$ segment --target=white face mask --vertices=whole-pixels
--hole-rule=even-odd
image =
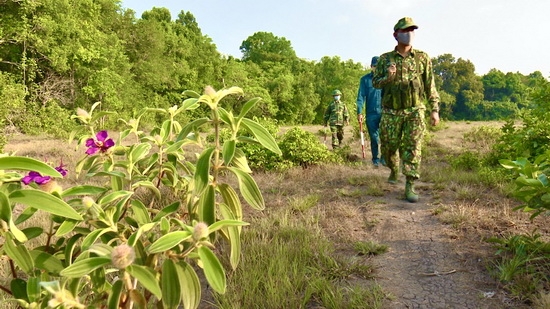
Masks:
[[[408,31],[410,32],[397,32],[396,35],[396,40],[400,43],[406,45],[412,45],[412,44],[414,37],[414,32],[412,31]]]
[[[335,95],[337,96],[334,96],[334,100],[336,101],[340,100],[340,96],[339,95]]]

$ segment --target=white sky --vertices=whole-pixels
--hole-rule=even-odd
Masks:
[[[369,65],[371,57],[393,49],[395,41],[392,35],[395,23],[404,16],[411,16],[419,26],[413,47],[425,51],[431,58],[448,53],[457,58],[469,60],[475,65],[477,74],[482,75],[495,68],[503,72],[519,72],[526,75],[539,70],[544,77],[550,77],[550,60],[546,57],[550,44],[550,35],[545,35],[550,13],[550,0],[304,0],[122,0],[122,7],[134,10],[138,19],[144,10],[149,10],[154,7],[164,7],[170,10],[173,20],[183,10],[194,15],[203,34],[211,38],[220,52],[240,58],[242,54],[239,49],[241,43],[256,32],[263,31],[289,40],[298,57],[318,61],[324,56],[338,56],[344,61],[349,59]]]

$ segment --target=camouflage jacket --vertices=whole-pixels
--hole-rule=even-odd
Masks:
[[[412,49],[408,56],[403,57],[395,50],[381,55],[378,61],[373,80],[373,86],[382,89],[382,106],[389,109],[400,110],[413,107],[420,108],[426,108],[425,104],[427,100],[429,110],[439,112],[439,95],[436,89],[432,65],[431,60],[426,53],[418,50]],[[395,63],[397,71],[393,76],[388,77],[388,68],[391,63]]]
[[[342,101],[338,100],[339,101],[332,101],[328,106],[325,112],[324,117],[324,124],[329,123],[329,125],[343,125],[349,121],[349,112],[347,107]]]

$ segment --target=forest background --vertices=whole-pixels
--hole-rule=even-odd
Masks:
[[[333,89],[340,89],[350,110],[354,109],[359,78],[370,70],[359,62],[326,56],[317,61],[305,60],[296,55],[291,42],[270,32],[257,32],[244,39],[240,47],[243,57],[223,56],[208,36],[203,34],[192,12],[180,11],[175,19],[167,8],[154,8],[137,17],[134,11],[122,8],[118,0],[58,2],[53,0],[35,1],[2,0],[0,17],[0,127],[3,132],[0,147],[6,143],[6,135],[13,132],[29,134],[45,133],[63,137],[77,125],[70,117],[78,107],[87,110],[96,102],[101,101],[102,110],[115,111],[122,118],[132,118],[145,107],[167,108],[181,103],[183,91],[188,89],[200,92],[208,84],[217,89],[239,85],[244,91],[244,97],[227,98],[224,109],[239,110],[244,102],[253,97],[262,97],[262,102],[248,115],[255,117],[276,120],[279,125],[298,125],[321,124],[324,110]],[[532,104],[530,94],[538,87],[549,83],[539,70],[527,75],[493,69],[483,76],[476,75],[474,62],[448,54],[432,57],[437,84],[441,98],[441,118],[449,120],[498,120],[512,117]],[[142,117],[141,123],[152,125],[162,120],[160,115],[151,114]],[[207,109],[199,109],[179,117],[195,118],[207,113]],[[120,125],[116,120],[104,124],[106,128],[114,129]]]

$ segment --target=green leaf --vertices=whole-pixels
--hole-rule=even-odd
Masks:
[[[72,207],[62,200],[50,194],[37,190],[24,189],[12,192],[9,197],[10,201],[13,202],[23,204],[52,214],[71,219],[82,221],[83,219],[79,213],[75,211]]]
[[[149,152],[152,146],[148,143],[142,143],[133,146],[128,156],[128,160],[129,159],[131,163],[133,163],[137,162],[146,156]]]
[[[28,275],[32,274],[32,269],[33,271],[34,265],[33,260],[27,248],[23,245],[16,245],[10,233],[4,233],[5,239],[3,248],[5,252],[15,263],[20,269]]]
[[[65,265],[69,265],[72,264],[73,259],[73,255],[76,245],[77,241],[83,236],[80,234],[76,234],[69,238],[68,240],[63,253],[64,253],[65,260]]]
[[[11,156],[7,156],[5,157],[0,157],[0,170],[16,170],[35,171],[39,173],[43,176],[48,176],[61,178],[62,176],[56,169],[43,162],[30,158],[25,157]]]
[[[67,219],[60,225],[55,234],[55,236],[60,237],[65,235],[73,231],[73,229],[77,226],[78,222],[79,221],[71,220]]]
[[[201,299],[201,288],[199,279],[196,273],[192,267],[184,261],[180,260],[176,265],[178,276],[180,283],[182,298],[182,304],[184,309],[195,309],[199,306]]]
[[[24,243],[28,241],[28,239],[25,233],[22,232],[15,224],[11,218],[9,221],[9,229],[10,231],[17,241]]]
[[[16,279],[12,279],[10,283],[11,293],[13,297],[13,298],[26,301],[26,302],[30,302],[27,293],[27,283],[25,280],[18,278],[14,278]]]
[[[269,150],[279,155],[283,155],[277,144],[273,136],[264,128],[258,123],[254,121],[247,118],[242,118],[242,124],[249,132],[253,134],[260,144]]]
[[[246,226],[250,224],[249,223],[233,219],[223,219],[225,220],[220,220],[210,225],[209,226],[209,231],[212,232],[216,231],[223,228],[230,227]],[[230,212],[226,213],[232,216],[234,215],[230,213]]]
[[[237,130],[236,123],[234,120],[234,118],[231,112],[229,112],[224,109],[220,107],[217,108],[219,118],[230,127],[232,131],[236,131]]]
[[[112,229],[108,228],[104,228],[102,229],[98,229],[94,230],[86,236],[83,240],[81,245],[82,251],[83,251],[87,250],[90,246],[94,244],[97,239],[102,235],[109,232],[112,232]]]
[[[205,117],[206,118],[200,118],[193,121],[184,126],[176,139],[176,141],[180,141],[186,139],[187,139],[188,135],[195,129],[201,126],[206,123],[210,122],[211,120],[210,119]]]
[[[19,224],[24,222],[28,219],[31,218],[34,213],[36,213],[37,209],[36,208],[28,207],[27,208],[26,207],[17,218],[15,221],[15,224]]]
[[[40,297],[41,293],[40,280],[40,278],[34,277],[29,277],[27,280],[27,293],[29,300],[30,303],[35,302],[37,302]]]
[[[143,232],[146,232],[152,229],[156,224],[157,223],[146,223],[148,224],[144,224],[137,229],[137,231],[128,238],[128,245],[133,247],[137,241],[141,236]]]
[[[131,275],[135,278],[148,290],[159,299],[163,298],[162,297],[162,292],[157,279],[156,278],[157,274],[154,270],[148,267],[133,264],[129,266],[125,269]]]
[[[183,101],[182,107],[179,108],[182,110],[193,110],[199,107],[199,106],[197,98],[190,98]]]
[[[153,222],[157,222],[160,218],[165,217],[171,214],[177,212],[180,206],[180,202],[178,201],[177,201],[165,207],[157,213],[153,219]]]
[[[182,295],[181,294],[180,280],[178,278],[178,274],[176,269],[175,264],[170,258],[164,261],[162,268],[161,282],[162,292],[162,302],[165,309],[176,309],[180,303]]]
[[[134,215],[133,218],[141,225],[146,223],[150,223],[151,221],[148,210],[142,202],[138,200],[132,200],[131,203],[131,208]]]
[[[243,118],[257,103],[261,101],[261,98],[259,97],[255,97],[257,98],[253,98],[246,102],[243,106],[238,117],[239,118]]]
[[[226,140],[223,145],[222,154],[224,159],[224,163],[227,167],[229,164],[233,159],[235,155],[236,147],[236,141],[232,139],[230,140]]]
[[[101,187],[89,185],[81,185],[79,186],[71,187],[64,191],[61,195],[62,197],[66,197],[78,195],[94,195],[101,194],[107,191],[108,189]]]
[[[0,192],[0,219],[6,222],[10,221],[12,217],[12,211],[8,196],[3,192]]]
[[[108,309],[119,309],[120,299],[122,294],[123,286],[123,281],[121,280],[116,280],[112,286],[108,297],[107,306]]]
[[[169,250],[183,241],[188,239],[193,235],[188,231],[174,231],[162,236],[153,243],[152,243],[148,249],[148,252],[152,254],[161,252]]]
[[[200,156],[197,161],[196,167],[196,171],[194,176],[195,184],[195,195],[201,195],[204,190],[208,184],[209,180],[209,176],[210,168],[211,161],[214,150],[215,149],[211,147],[203,151],[203,152]]]
[[[252,173],[252,171],[249,166],[248,163],[246,156],[242,150],[238,148],[236,148],[233,159],[232,158],[231,164],[235,167],[240,169],[247,173]]]
[[[226,234],[229,240],[230,244],[230,263],[233,270],[237,270],[236,269],[240,261],[241,251],[241,244],[240,233],[241,231],[239,223],[244,224],[248,224],[243,222],[235,220],[229,220],[234,218],[231,209],[224,204],[220,204],[220,211],[222,215],[227,220],[221,220],[215,223],[230,221],[234,221],[235,225],[225,225],[220,224],[220,228],[223,227]],[[209,227],[211,231],[217,229],[218,227],[213,225]]]
[[[56,257],[50,254],[43,251],[36,250],[32,250],[29,252],[34,262],[35,266],[40,269],[55,275],[58,275],[62,271],[64,267],[61,261]]]
[[[202,246],[198,248],[198,254],[202,263],[203,263],[205,276],[208,282],[215,291],[221,294],[225,294],[226,285],[226,281],[225,272],[221,264],[218,259],[212,251],[208,247]]]
[[[240,220],[243,218],[242,210],[242,206],[239,198],[237,194],[233,188],[227,184],[223,183],[218,185],[218,189],[222,196],[224,202],[230,209],[235,219]]]
[[[246,201],[254,208],[262,211],[265,207],[265,203],[262,194],[253,178],[248,174],[237,168],[230,167],[229,170],[235,174],[237,178],[239,183],[239,187],[241,194]]]
[[[215,190],[213,185],[208,185],[207,189],[204,191],[199,200],[199,208],[198,210],[199,220],[204,222],[208,224],[208,225],[212,224],[216,221],[215,212]]]
[[[126,191],[122,190],[123,191],[118,191],[112,192],[109,194],[101,198],[98,202],[98,204],[105,205],[109,203],[117,200],[120,199],[126,200],[130,198],[133,194],[134,193],[130,191]]]
[[[106,265],[111,262],[111,257],[88,257],[90,258],[83,259],[76,262],[61,271],[59,275],[71,278],[75,278],[82,277],[101,267]]]
[[[26,236],[27,239],[31,239],[35,238],[39,236],[43,233],[43,228],[39,227],[29,227],[22,230],[22,231]]]
[[[179,151],[180,150],[182,146],[185,142],[186,141],[182,140],[174,143],[168,147],[166,148],[164,152],[167,154],[175,153]]]
[[[144,187],[148,189],[154,193],[156,198],[159,199],[161,198],[161,194],[159,189],[150,181],[139,181],[133,184],[132,185],[132,189],[135,190],[140,187]]]

